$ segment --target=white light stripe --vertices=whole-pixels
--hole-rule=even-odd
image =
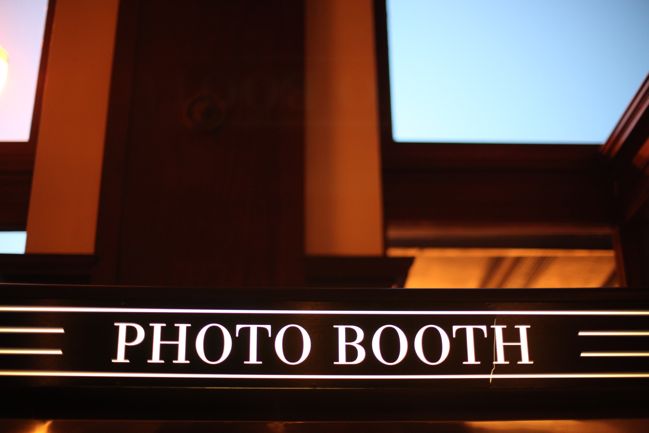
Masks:
[[[624,331],[579,331],[578,335],[581,336],[649,336],[649,331],[636,331],[626,330]]]
[[[649,357],[649,352],[581,352],[580,356],[583,357]]]
[[[0,333],[48,333],[52,334],[57,333],[64,333],[64,328],[42,328],[20,327],[0,327]]]
[[[464,380],[487,379],[493,378],[498,379],[566,379],[621,378],[649,378],[649,372],[614,373],[610,372],[598,373],[567,373],[545,374],[498,374],[492,375],[488,374],[426,375],[334,375],[312,374],[293,375],[287,374],[211,374],[189,373],[148,373],[73,371],[17,370],[0,370],[0,376],[47,377],[85,377],[108,378],[165,378],[188,379],[254,379],[275,380],[279,379],[318,380],[328,379],[337,380],[420,380],[424,379],[439,380]]]
[[[645,310],[626,311],[616,310],[505,310],[501,311],[495,310],[454,310],[416,311],[410,310],[406,311],[396,310],[297,310],[293,309],[271,310],[247,309],[195,309],[151,308],[96,307],[68,307],[64,306],[52,307],[28,306],[0,306],[0,312],[26,312],[109,313],[157,313],[180,314],[251,314],[274,315],[288,314],[299,315],[403,315],[407,316],[426,315],[486,315],[490,316],[505,315],[550,316],[649,316],[649,311]]]
[[[0,348],[0,355],[62,355],[62,350],[56,349],[29,349],[7,348]]]

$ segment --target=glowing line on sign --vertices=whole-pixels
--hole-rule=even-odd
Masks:
[[[649,331],[581,331],[577,334],[580,336],[649,336]]]
[[[611,373],[567,373],[545,374],[503,374],[491,375],[487,374],[425,375],[337,375],[315,374],[292,375],[288,374],[212,374],[190,373],[146,373],[75,371],[15,370],[0,370],[0,376],[43,377],[75,377],[98,378],[163,378],[186,379],[267,379],[271,380],[286,379],[311,380],[327,379],[342,380],[420,380],[424,379],[439,380],[461,380],[488,379],[492,377],[496,379],[585,379],[608,378],[618,379],[633,378],[649,378],[649,372]]]
[[[6,349],[0,349],[0,355],[63,355],[62,350],[56,349],[26,349],[8,348]]]
[[[0,327],[0,333],[41,333],[60,334],[64,333],[64,328],[41,328],[19,327]]]
[[[649,357],[649,352],[581,352],[580,356],[583,357]]]
[[[491,316],[498,315],[549,316],[649,316],[649,311],[645,310],[624,311],[616,310],[501,310],[471,310],[415,311],[411,310],[405,311],[387,310],[293,310],[289,309],[277,310],[242,309],[228,309],[144,308],[108,307],[69,307],[65,306],[51,307],[29,306],[0,306],[0,312],[45,312],[68,313],[149,313],[187,314],[250,314],[273,315],[291,314],[296,315],[402,315],[406,316],[429,315],[487,315]]]

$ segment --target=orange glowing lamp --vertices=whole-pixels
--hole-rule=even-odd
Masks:
[[[6,50],[0,46],[0,93],[3,90],[7,80],[8,74],[9,63],[8,62],[8,54]]]

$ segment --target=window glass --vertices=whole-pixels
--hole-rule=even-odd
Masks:
[[[0,231],[0,254],[24,254],[26,245],[26,231]]]
[[[6,68],[6,83],[0,91],[0,142],[27,142],[30,138],[32,120],[46,20],[48,0],[0,0],[0,46],[2,50],[0,61],[5,64],[0,69]]]
[[[649,0],[387,0],[389,65],[393,139],[399,142],[597,144],[604,143],[649,71]]]

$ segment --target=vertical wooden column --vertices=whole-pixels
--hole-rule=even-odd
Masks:
[[[639,288],[649,288],[649,204],[644,207],[641,215],[637,215],[634,220],[623,224],[619,227],[616,236],[616,248],[618,268],[622,270],[622,277],[624,285],[628,287]]]
[[[632,101],[604,147],[604,152],[612,158],[612,173],[616,191],[616,226],[615,243],[618,269],[623,286],[637,288],[649,288],[649,78],[648,76]]]
[[[28,237],[27,253],[64,254],[93,254],[95,247],[97,213],[107,116],[116,22],[119,0],[102,0],[90,2],[83,0],[56,0],[54,7],[54,19],[40,117],[34,121],[40,121],[27,224]]]
[[[382,216],[379,128],[377,112],[377,92],[372,0],[306,0],[306,123],[305,127],[306,147],[306,252],[311,255],[381,256],[384,252],[383,239],[384,230]]]
[[[121,3],[99,218],[97,253],[99,263],[95,281],[135,284],[172,284],[222,286],[273,286],[301,284],[303,276],[303,165],[304,0],[222,2],[209,0],[173,1],[133,0]]]

